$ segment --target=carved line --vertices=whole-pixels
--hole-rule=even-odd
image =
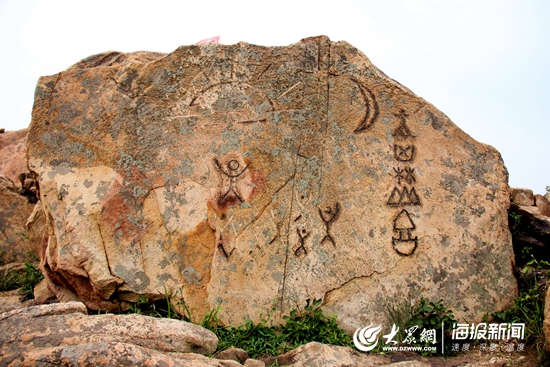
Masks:
[[[417,181],[416,180],[413,174],[414,174],[414,168],[409,168],[411,167],[407,166],[403,169],[398,167],[398,168],[393,167],[393,169],[395,173],[395,177],[397,180],[399,185],[401,184],[401,180],[403,180],[410,184],[411,184]]]
[[[318,208],[319,214],[321,218],[325,224],[326,228],[326,234],[323,238],[320,243],[322,244],[326,241],[331,242],[333,246],[336,246],[334,239],[330,233],[330,226],[337,217],[339,213],[339,207],[340,209],[339,203],[335,203],[334,212],[332,207],[328,206],[323,210],[320,208]],[[325,214],[329,214],[329,219],[325,219]]]
[[[243,85],[256,90],[260,91],[263,96],[268,102],[273,110],[274,109],[274,105],[270,98],[261,90],[248,84],[240,82],[232,81],[228,81],[226,82],[222,82],[214,84],[204,89],[200,92],[193,98],[189,104],[189,106],[193,106],[196,100],[202,95],[211,89],[224,84],[228,84]]]
[[[409,162],[413,161],[415,152],[415,147],[412,145],[403,146],[395,144],[394,147],[394,156],[396,160],[403,162]]]
[[[379,109],[378,104],[374,95],[369,89],[364,86],[357,80],[353,78],[350,78],[358,87],[363,97],[365,104],[366,108],[366,112],[364,117],[360,124],[354,129],[354,133],[358,133],[363,131],[369,128],[374,123],[377,118],[379,113]],[[374,110],[371,117],[371,108],[369,104],[369,99],[365,93],[365,90],[369,95],[371,101],[372,99],[372,104]]]
[[[406,117],[408,117],[404,110],[400,110],[400,114],[395,114],[395,116],[400,118],[402,120],[400,126],[394,131],[392,135],[395,137],[403,139],[408,138],[414,138],[414,136],[406,124]]]
[[[405,186],[401,191],[395,186],[387,202],[387,205],[392,207],[412,205],[413,206],[420,206],[421,204],[420,199],[414,187],[410,190]]]
[[[268,243],[271,244],[276,241],[277,238],[281,239],[281,231],[283,224],[284,218],[286,217],[287,213],[286,211],[283,216],[279,222],[275,221],[275,216],[273,212],[273,210],[271,210],[271,214],[274,222],[276,226],[277,232],[277,233],[273,239]]]
[[[235,179],[243,174],[246,170],[250,164],[250,163],[245,166],[240,172],[237,172],[236,171],[240,168],[240,164],[236,159],[230,160],[227,164],[227,168],[230,172],[233,171],[237,173],[230,173],[225,171],[222,167],[220,163],[217,158],[214,158],[214,162],[217,168],[224,174],[230,178],[229,187],[225,194],[219,199],[218,198],[218,203],[221,203],[227,196],[231,191],[242,204],[243,200],[242,199],[233,186]]]
[[[399,233],[399,238],[392,237],[392,244],[395,251],[399,254],[403,256],[409,256],[413,254],[417,247],[418,243],[418,236],[413,237],[411,232],[416,229],[416,227],[409,214],[404,208],[396,217],[394,220],[393,229],[394,231]],[[404,245],[407,250],[407,252],[400,251],[400,245]],[[399,228],[397,222],[400,222]],[[411,244],[412,244],[412,248],[409,248]]]
[[[281,98],[290,92],[301,84],[303,82],[299,82],[287,89],[287,90],[277,97],[274,99],[279,99]]]
[[[301,249],[303,251],[306,256],[307,254],[307,249],[305,246],[305,241],[310,234],[312,232],[305,233],[306,231],[305,229],[301,229],[297,228],[297,233],[299,237],[299,242],[300,246],[294,251],[295,256],[299,256],[299,253]]]
[[[223,230],[230,224],[233,218],[233,214],[231,217],[223,227],[221,227],[218,221],[217,216],[215,217],[217,230],[219,231],[219,237],[217,240],[217,248],[221,251],[223,255],[227,258],[233,253],[234,249],[228,254],[223,245],[222,234]]]

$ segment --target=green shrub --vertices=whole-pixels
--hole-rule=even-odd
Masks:
[[[29,262],[25,262],[24,273],[20,276],[19,283],[21,287],[21,292],[24,296],[24,299],[30,299],[34,298],[34,289],[37,284],[44,278],[42,272],[33,264]]]
[[[20,287],[19,282],[20,277],[18,273],[14,272],[3,271],[0,275],[0,290],[1,292],[6,291],[17,289]]]
[[[316,300],[312,301],[308,299],[304,310],[296,309],[292,310],[289,315],[282,317],[286,324],[277,326],[268,326],[270,315],[263,319],[257,324],[249,320],[243,325],[235,327],[216,327],[211,329],[219,338],[218,350],[222,350],[230,346],[234,346],[246,350],[253,359],[259,356],[275,356],[310,342],[317,342],[334,345],[347,346],[352,346],[352,338],[338,326],[336,316],[331,317],[324,315],[321,309],[322,300]],[[270,311],[274,312],[275,308]]]
[[[0,273],[0,291],[5,291],[17,289],[20,289],[20,293],[24,295],[24,299],[30,299],[34,298],[34,288],[44,277],[40,270],[31,262],[27,261],[23,270],[16,272],[6,272]],[[38,261],[38,257],[30,252],[26,252],[34,261]]]
[[[457,321],[452,312],[446,308],[441,300],[437,302],[429,302],[423,298],[421,298],[412,310],[412,316],[407,323],[407,328],[417,325],[419,329],[424,329],[429,330],[434,329],[436,333],[436,340],[441,342],[444,333],[445,339],[450,340],[452,333],[452,327]],[[441,350],[439,342],[436,344],[437,350],[433,352],[421,352],[422,355],[441,355],[448,356],[453,354],[451,343],[444,343],[444,350]],[[434,345],[425,342],[418,342],[411,345],[425,347]]]
[[[534,346],[539,357],[539,362],[541,365],[550,364],[550,360],[545,351],[545,345],[546,345],[543,328],[545,300],[545,288],[542,281],[546,280],[550,275],[550,263],[543,260],[536,260],[526,249],[524,256],[530,255],[531,259],[519,272],[518,276],[518,280],[520,291],[512,307],[505,311],[493,313],[491,316],[496,319],[508,323],[525,323],[525,343]]]

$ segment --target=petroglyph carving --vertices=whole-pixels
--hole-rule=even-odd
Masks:
[[[412,145],[407,145],[403,146],[395,144],[394,147],[394,156],[396,160],[403,162],[409,162],[413,161],[415,152],[415,147]]]
[[[233,219],[232,215],[227,222],[222,227],[219,222],[217,217],[215,218],[217,233],[216,242],[216,246],[218,250],[220,250],[221,253],[224,257],[229,258],[233,252],[236,247],[234,247],[229,253],[227,250],[224,245],[223,240],[223,232],[229,225]],[[225,219],[225,214],[223,214],[221,219]]]
[[[360,91],[362,96],[365,103],[365,114],[363,118],[359,124],[354,130],[355,133],[363,132],[369,128],[374,123],[377,118],[379,113],[379,109],[378,104],[374,95],[371,90],[366,87],[358,81],[352,78],[351,80],[357,85]]]
[[[414,168],[411,168],[408,166],[403,169],[398,167],[399,168],[393,168],[393,169],[395,173],[395,178],[396,178],[399,185],[401,185],[403,180],[409,184],[413,184],[416,180],[414,176]]]
[[[403,209],[394,219],[393,230],[399,234],[398,238],[392,237],[392,243],[393,247],[397,253],[404,256],[408,256],[413,254],[417,246],[418,239],[416,236],[412,238],[412,231],[416,229],[416,227],[409,214],[407,210]]]
[[[421,205],[420,199],[414,187],[409,190],[406,186],[401,191],[395,186],[387,203],[388,206],[403,206],[412,205],[416,206]]]
[[[241,164],[238,160],[234,159],[230,160],[224,167],[222,166],[217,158],[214,158],[214,164],[223,174],[229,178],[229,186],[226,192],[222,196],[218,198],[218,203],[221,203],[231,194],[237,199],[241,202],[243,202],[243,200],[237,189],[235,185],[235,180],[244,173],[250,164],[250,163],[241,169]]]
[[[276,234],[273,238],[269,243],[270,244],[274,243],[277,239],[281,239],[281,230],[283,226],[285,217],[287,213],[285,212],[281,219],[278,222],[275,218],[275,213],[274,215],[273,210],[271,210],[271,214],[274,222],[276,226]]]
[[[337,217],[339,212],[339,203],[336,203],[334,207],[327,206],[323,209],[319,208],[318,210],[321,218],[325,224],[326,228],[325,229],[326,233],[320,243],[322,244],[326,241],[330,242],[333,246],[337,246],[330,232],[330,226]]]
[[[395,115],[395,116],[400,118],[401,119],[401,123],[399,127],[394,131],[392,135],[397,138],[399,139],[414,138],[414,136],[406,124],[406,117],[408,117],[404,110],[401,110],[400,113]]]
[[[305,241],[310,234],[312,232],[308,232],[305,228],[296,228],[299,240],[299,245],[297,248],[294,252],[294,253],[297,257],[301,257],[307,255],[307,249],[305,246]]]

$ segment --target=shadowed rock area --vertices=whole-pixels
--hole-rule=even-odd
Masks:
[[[182,297],[197,319],[221,303],[220,319],[227,324],[237,324],[248,318],[256,321],[275,305],[274,321],[308,299],[323,299],[325,311],[337,315],[342,326],[349,332],[369,323],[386,321],[388,302],[405,303],[410,298],[442,299],[459,318],[473,321],[511,305],[517,293],[507,215],[510,202],[507,171],[497,150],[477,142],[459,129],[439,110],[381,72],[356,47],[317,36],[286,47],[262,47],[243,43],[227,46],[215,44],[181,47],[168,55],[142,52],[130,54],[111,52],[91,57],[58,74],[39,78],[28,140],[29,168],[38,175],[41,204],[49,227],[41,263],[50,288],[72,292],[91,309],[117,310],[144,297],[154,301],[172,293],[174,304]]]

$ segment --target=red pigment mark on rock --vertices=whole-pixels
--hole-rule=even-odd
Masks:
[[[267,187],[267,181],[263,172],[258,170],[252,170],[251,172],[253,187],[250,199],[254,197],[261,192]]]

